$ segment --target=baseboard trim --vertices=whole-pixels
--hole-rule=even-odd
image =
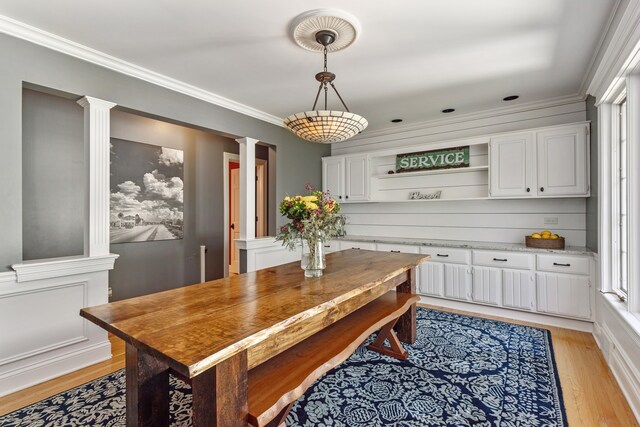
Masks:
[[[421,296],[421,303],[447,308],[466,311],[480,314],[501,317],[506,321],[513,320],[523,321],[538,324],[542,326],[551,326],[582,331],[592,333],[593,331],[593,322],[577,320],[521,311],[462,302],[458,301],[429,297],[425,296]]]
[[[108,339],[62,355],[50,358],[37,363],[19,368],[0,375],[0,397],[13,393],[26,388],[94,364],[107,360],[111,358],[111,345]]]

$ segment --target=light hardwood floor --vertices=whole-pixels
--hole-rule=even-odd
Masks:
[[[479,316],[545,328],[551,331],[555,355],[562,387],[569,425],[573,427],[640,427],[629,407],[591,334],[571,330],[488,316]],[[124,367],[124,344],[120,339],[111,336],[113,358],[109,360],[4,397],[0,398],[0,416],[117,370]],[[433,308],[475,315],[476,314],[434,307]]]

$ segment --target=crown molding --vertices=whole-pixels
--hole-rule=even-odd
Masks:
[[[638,61],[637,55],[640,50],[640,2],[631,0],[628,4],[617,27],[608,28],[607,32],[614,31],[611,40],[607,46],[603,46],[606,50],[593,75],[588,87],[587,92],[595,96],[597,104],[601,103],[619,84],[619,77],[624,77]]]
[[[551,98],[544,100],[529,102],[511,106],[501,107],[466,114],[462,114],[452,117],[435,119],[412,124],[385,128],[363,133],[351,139],[345,143],[353,142],[403,133],[420,131],[438,126],[453,125],[506,115],[553,107],[585,101],[587,95],[581,94],[575,94],[566,96]],[[331,144],[337,148],[343,143]]]
[[[284,126],[281,118],[202,89],[197,87],[117,58],[99,51],[21,22],[0,14],[0,32],[62,53],[100,66],[165,88],[257,119],[282,127]]]
[[[608,19],[604,27],[594,51],[584,74],[578,93],[583,94],[587,94],[589,87],[597,68],[596,62],[599,55],[604,49],[604,43],[609,32],[612,31],[612,25],[616,14],[623,0],[616,0]]]

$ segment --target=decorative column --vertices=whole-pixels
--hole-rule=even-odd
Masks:
[[[247,137],[236,139],[240,146],[240,230],[239,238],[242,240],[251,240],[255,239],[255,183],[256,179],[255,166],[255,146],[258,140]]]
[[[84,256],[89,257],[105,255],[109,255],[110,189],[110,110],[117,104],[87,96],[79,99],[78,104],[84,108],[84,141],[86,180],[85,193],[87,202],[85,204],[84,240]]]

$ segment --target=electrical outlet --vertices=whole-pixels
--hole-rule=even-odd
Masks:
[[[112,287],[108,287],[108,298],[111,299],[113,295],[113,292]]]
[[[558,217],[544,217],[544,224],[547,225],[557,225],[558,223]]]

